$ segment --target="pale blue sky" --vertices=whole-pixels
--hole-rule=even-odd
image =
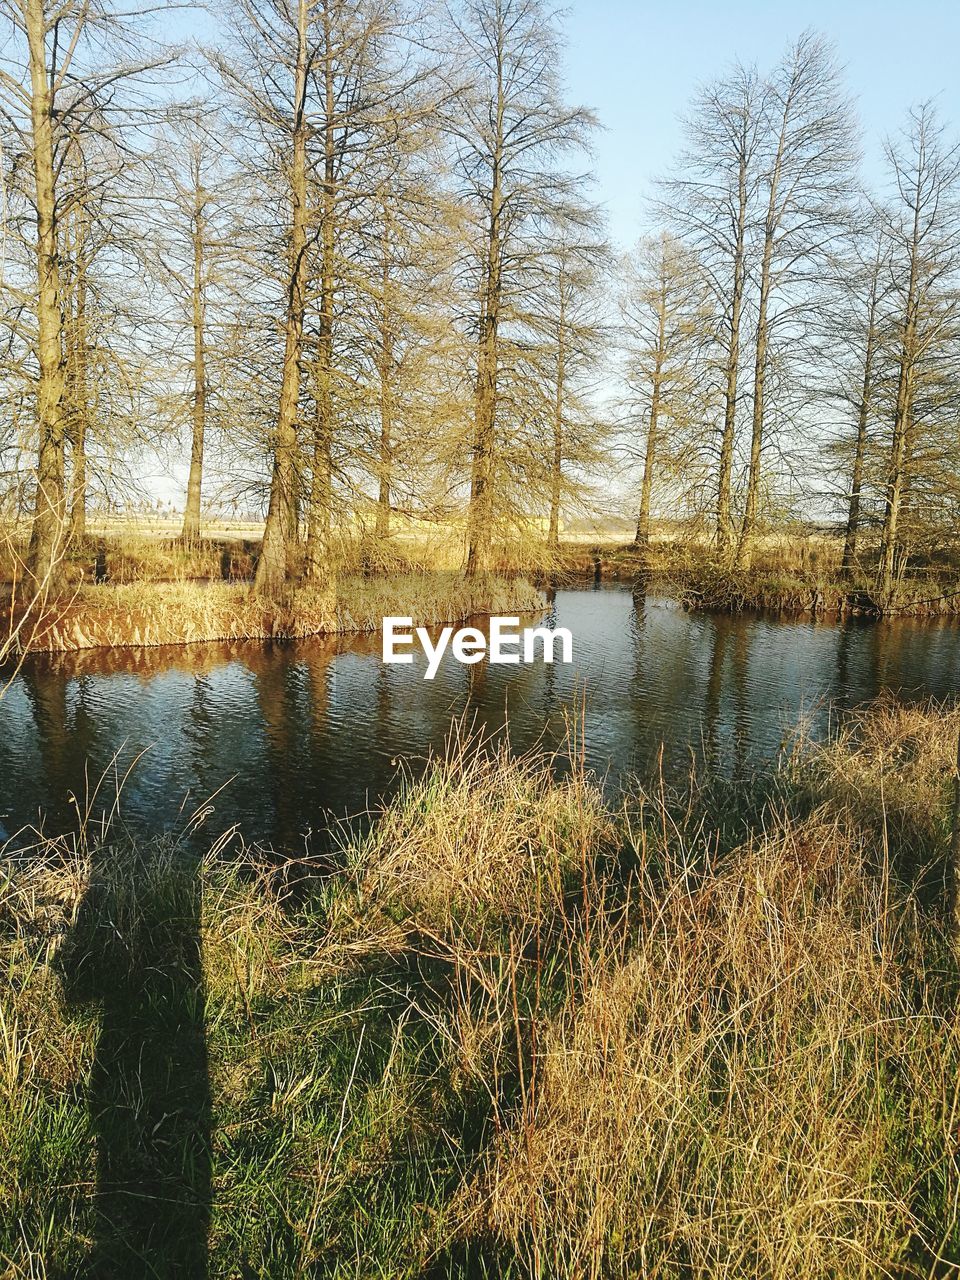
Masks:
[[[606,130],[595,140],[600,196],[609,209],[611,235],[623,245],[631,243],[642,229],[642,198],[652,192],[652,180],[668,167],[681,142],[678,121],[697,84],[719,73],[736,58],[766,68],[775,62],[788,42],[808,26],[834,40],[864,127],[865,174],[879,181],[882,136],[898,128],[909,105],[936,96],[944,117],[960,129],[960,0],[808,0],[795,4],[749,0],[683,0],[655,3],[632,0],[573,0],[566,17],[566,83],[572,100],[595,109]]]

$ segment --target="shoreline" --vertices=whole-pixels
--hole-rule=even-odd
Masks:
[[[158,582],[80,587],[69,600],[48,603],[32,618],[13,654],[69,652],[105,648],[147,648],[249,640],[285,642],[315,636],[358,634],[379,630],[383,617],[399,613],[412,615],[420,626],[443,626],[472,617],[503,613],[534,613],[544,608],[544,595],[526,579],[489,576],[467,579],[458,574],[405,574],[383,577],[343,576],[335,587],[294,587],[285,601],[277,603],[254,598],[248,584],[215,581],[202,583]],[[11,632],[23,615],[7,604],[7,619]]]
[[[467,580],[459,569],[407,565],[390,572],[354,564],[337,575],[333,586],[292,585],[286,598],[278,603],[257,599],[251,591],[251,549],[246,543],[218,577],[211,571],[219,543],[187,551],[182,562],[139,562],[142,578],[125,578],[134,566],[112,547],[107,582],[77,582],[71,595],[37,609],[8,656],[20,657],[29,652],[61,653],[108,648],[148,648],[249,640],[284,642],[308,637],[359,634],[378,630],[385,615],[413,615],[417,625],[441,626],[491,614],[533,613],[545,606],[544,593],[556,587],[609,583],[666,596],[688,611],[730,615],[743,614],[841,622],[853,618],[869,621],[906,617],[929,620],[960,617],[960,581],[947,569],[902,581],[893,600],[885,605],[875,596],[868,571],[844,582],[830,556],[814,555],[809,546],[765,553],[764,562],[743,570],[731,570],[712,561],[705,549],[660,542],[641,552],[634,544],[562,545],[558,564],[551,570],[539,564]],[[12,636],[24,615],[9,598],[0,605],[5,631]],[[178,570],[182,576],[152,576]]]
[[[891,601],[882,603],[870,574],[863,572],[844,581],[832,566],[788,567],[761,564],[747,569],[726,568],[706,556],[699,558],[656,546],[644,555],[631,545],[615,548],[599,546],[570,558],[564,572],[558,575],[559,582],[614,582],[639,588],[652,585],[690,611],[726,614],[748,613],[843,620],[851,617],[875,621],[897,617],[929,618],[960,617],[960,577],[954,570],[930,571],[928,576],[908,578],[899,584]]]

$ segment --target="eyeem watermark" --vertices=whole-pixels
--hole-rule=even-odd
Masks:
[[[476,627],[466,627],[455,630],[452,626],[443,627],[435,644],[426,627],[413,627],[412,617],[390,616],[383,618],[382,660],[387,664],[409,664],[413,662],[413,653],[405,650],[418,640],[428,661],[424,679],[433,680],[448,646],[453,657],[462,664],[475,664],[487,657],[491,663],[508,665],[529,664],[538,661],[551,664],[555,662],[572,663],[573,640],[571,632],[565,628],[528,627],[520,631],[520,617],[496,616],[489,619],[489,637]]]

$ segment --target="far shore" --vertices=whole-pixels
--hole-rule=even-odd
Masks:
[[[748,567],[719,564],[707,537],[669,528],[657,531],[646,546],[627,539],[625,529],[566,531],[557,547],[549,548],[538,532],[497,548],[495,572],[473,578],[463,576],[460,532],[455,526],[400,526],[388,540],[376,542],[347,529],[338,533],[328,584],[293,583],[280,603],[257,598],[251,588],[262,528],[252,523],[211,522],[206,537],[185,544],[168,518],[127,521],[115,518],[96,525],[66,558],[67,592],[58,599],[11,605],[11,582],[22,579],[25,546],[10,538],[0,553],[0,591],[7,594],[3,632],[8,636],[7,654],[175,645],[238,640],[278,640],[376,631],[390,614],[412,615],[417,625],[440,626],[478,616],[535,612],[544,606],[544,587],[615,581],[669,597],[688,609],[733,613],[745,611],[814,618],[942,617],[960,615],[960,573],[949,564],[917,566],[899,581],[891,598],[880,598],[869,554],[851,573],[840,572],[840,539],[821,532],[769,535],[760,540]]]

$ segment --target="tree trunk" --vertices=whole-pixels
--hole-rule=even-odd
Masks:
[[[888,602],[892,593],[898,535],[899,519],[905,480],[905,470],[913,397],[913,366],[916,332],[915,307],[913,297],[915,286],[915,269],[912,264],[910,283],[908,289],[908,314],[901,346],[894,424],[887,484],[879,570],[879,589],[882,602]]]
[[[89,413],[89,392],[86,305],[86,265],[81,242],[77,260],[77,272],[74,286],[73,331],[70,337],[67,365],[71,385],[69,399],[72,422],[71,436],[72,468],[70,503],[70,541],[80,541],[86,534],[87,476],[86,447]]]
[[[755,358],[754,390],[748,483],[743,516],[735,561],[739,567],[747,567],[750,561],[751,545],[755,529],[760,486],[765,406],[765,382],[768,358],[769,331],[768,324],[768,313],[773,235],[773,229],[768,225],[765,238],[762,262]]]
[[[323,386],[325,374],[320,360],[314,367],[315,389],[315,408],[314,441],[309,499],[307,553],[308,572],[311,579],[320,580],[326,576],[332,523],[332,441],[329,430],[330,417]]]
[[[87,470],[86,463],[86,419],[82,418],[77,421],[72,444],[73,467],[71,489],[69,532],[70,542],[75,543],[81,541],[86,535]]]
[[[501,197],[499,177],[496,173],[491,199],[485,294],[480,329],[480,339],[475,404],[475,425],[468,526],[468,550],[466,572],[469,577],[483,573],[490,568],[493,518],[491,482],[494,444],[499,354],[498,343],[498,327],[501,286],[500,277],[500,229]]]
[[[184,541],[194,542],[200,538],[201,501],[206,411],[204,257],[205,223],[199,168],[195,174],[196,201],[192,231],[193,247],[192,318],[194,352],[191,456],[182,534]]]
[[[658,427],[661,401],[664,363],[666,356],[666,300],[664,283],[659,302],[657,349],[651,391],[651,402],[645,451],[640,505],[635,540],[638,546],[647,547],[649,543],[652,486],[658,437]]]
[[[905,464],[907,459],[909,431],[912,411],[913,389],[912,356],[908,355],[906,343],[912,344],[912,335],[906,341],[901,357],[892,444],[886,491],[885,513],[882,536],[879,575],[880,596],[886,604],[892,595],[898,537],[899,519],[905,482]]]
[[[376,537],[381,540],[387,539],[390,533],[392,449],[391,437],[392,417],[388,399],[381,387],[380,433],[379,444],[379,482],[377,512],[375,530]]]
[[[493,532],[493,495],[491,486],[494,454],[499,360],[499,321],[502,296],[502,180],[504,117],[503,67],[498,61],[495,136],[488,214],[488,230],[484,271],[484,290],[480,317],[471,487],[468,517],[468,547],[466,569],[467,577],[482,574],[490,569]]]
[[[856,562],[867,429],[872,396],[873,364],[875,348],[875,332],[874,323],[875,299],[871,299],[862,387],[858,415],[857,433],[852,471],[849,503],[841,565],[841,572],[844,577],[850,577]]]
[[[64,353],[61,287],[59,271],[53,136],[53,94],[48,73],[45,42],[46,30],[43,0],[25,0],[24,15],[28,42],[31,90],[32,160],[35,180],[37,283],[37,423],[39,432],[36,501],[28,557],[29,568],[36,584],[55,595],[63,585],[62,557],[67,537],[64,446]]]
[[[306,168],[307,0],[298,0],[298,42],[294,92],[294,121],[292,142],[290,271],[288,283],[283,366],[268,511],[254,589],[258,595],[276,599],[282,595],[288,578],[290,557],[297,538],[297,433],[307,269],[305,252],[307,216]]]
[[[466,572],[469,577],[489,570],[492,545],[492,493],[490,489],[495,428],[498,352],[496,310],[489,310],[492,299],[487,297],[481,329],[484,335],[480,346],[476,396],[474,440],[468,524],[468,550]],[[493,291],[488,287],[488,295]]]
[[[316,420],[309,510],[306,567],[307,575],[314,580],[323,580],[328,574],[332,509],[332,456],[334,421],[332,390],[333,355],[333,313],[334,291],[336,142],[333,52],[329,5],[324,4],[324,164],[320,278],[320,310],[317,346],[316,389]]]
[[[748,123],[745,111],[740,147],[738,178],[738,207],[734,246],[733,275],[728,346],[725,376],[725,398],[724,421],[720,451],[715,536],[718,551],[722,557],[729,554],[732,542],[732,478],[734,451],[743,299],[745,289],[747,198],[747,133]]]
[[[87,483],[86,446],[89,421],[89,360],[87,326],[87,274],[90,253],[89,228],[85,207],[81,197],[63,224],[63,257],[69,268],[67,279],[61,274],[61,286],[64,296],[64,338],[65,372],[64,398],[65,438],[70,442],[72,470],[69,489],[69,541],[75,542],[85,537]]]
[[[380,368],[380,389],[379,480],[378,500],[375,532],[378,539],[383,540],[389,537],[391,510],[394,352],[390,291],[390,270],[389,213],[384,206],[384,244],[382,278],[382,310]]]
[[[777,212],[780,183],[793,95],[791,90],[784,105],[775,157],[771,173],[764,229],[764,237],[759,294],[754,376],[754,388],[748,485],[736,556],[738,566],[745,567],[749,565],[758,509],[765,416],[765,382],[768,363],[769,341],[769,308],[774,241],[780,216]]]
[[[661,375],[660,364],[658,359],[653,385],[644,460],[644,467],[641,491],[641,496],[635,540],[638,546],[647,547],[649,543],[652,484],[655,462],[661,391]]]
[[[909,274],[900,357],[893,434],[887,484],[879,570],[879,593],[884,604],[888,602],[892,593],[900,511],[904,485],[910,423],[913,409],[913,380],[917,330],[917,284],[920,229],[921,187],[918,179],[915,198]]]
[[[559,530],[562,487],[562,473],[564,450],[564,413],[566,370],[566,314],[565,273],[561,265],[558,294],[557,340],[557,357],[556,380],[553,421],[553,448],[548,536],[548,546],[553,553],[559,551]]]

